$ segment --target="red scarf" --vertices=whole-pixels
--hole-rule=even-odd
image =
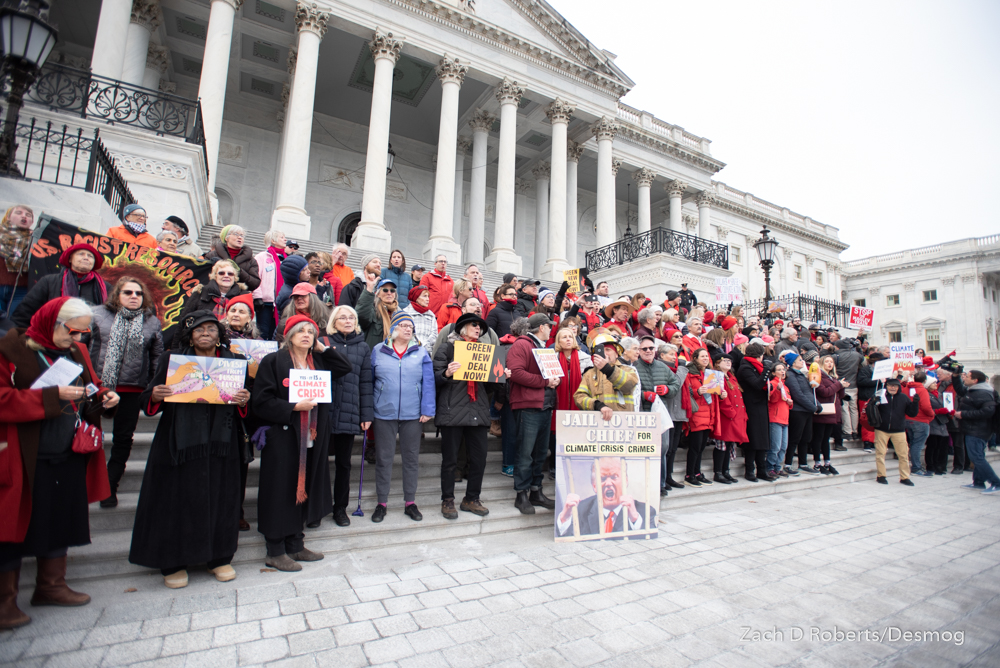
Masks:
[[[517,301],[517,297],[503,297],[502,300],[503,301],[516,305]]]
[[[107,290],[106,285],[99,275],[94,271],[90,271],[85,274],[80,274],[69,269],[64,269],[62,273],[61,291],[59,296],[66,297],[79,297],[79,286],[86,283],[97,280],[98,289],[101,295],[102,302],[107,300]]]
[[[467,383],[467,393],[469,397],[471,404],[475,404],[477,400],[477,382],[470,380]],[[474,339],[467,339],[463,337],[460,339],[469,342],[478,342]]]
[[[231,258],[231,259],[235,259],[236,256],[241,252],[242,248],[240,248],[234,249],[227,246],[226,245],[226,249]]]
[[[743,359],[749,361],[754,367],[758,373],[763,373],[763,365],[761,361],[755,358],[747,356]]]
[[[574,394],[581,384],[582,376],[580,368],[579,353],[578,349],[573,349],[569,358],[562,351],[557,354],[563,373],[563,377],[556,388],[557,402],[556,410],[578,410],[574,398]],[[552,411],[552,418],[553,429],[555,427],[556,411]]]
[[[266,249],[276,266],[274,273],[275,273],[275,284],[274,295],[277,296],[283,287],[284,281],[283,277],[280,271],[280,266],[286,256],[283,250],[270,246]]]
[[[52,350],[59,350],[58,346],[52,341],[52,334],[58,318],[58,312],[70,297],[60,297],[49,301],[36,311],[32,317],[26,333],[28,337],[45,348]]]
[[[419,305],[416,301],[410,301],[410,304],[417,313],[425,313],[429,311],[429,306],[423,306]]]
[[[317,435],[318,407],[308,411],[300,411],[300,426],[299,459],[296,492],[296,504],[302,504],[307,498],[305,487],[307,452],[309,439],[315,441]],[[307,369],[316,370],[311,353],[306,356]]]

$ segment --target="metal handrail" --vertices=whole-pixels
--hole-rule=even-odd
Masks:
[[[643,233],[630,235],[611,244],[586,252],[586,264],[589,271],[596,271],[622,265],[627,262],[661,253],[675,256],[695,262],[709,265],[728,270],[728,246],[692,235],[659,227]]]

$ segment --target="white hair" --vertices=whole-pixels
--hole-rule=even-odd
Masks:
[[[619,342],[623,349],[623,350],[627,351],[639,346],[639,340],[633,337],[623,337]]]
[[[787,339],[794,334],[798,334],[797,330],[790,326],[784,328],[781,332],[781,339]]]
[[[94,316],[91,308],[84,300],[77,298],[70,298],[62,305],[57,316],[57,321],[63,323],[77,318],[86,317],[90,319]]]
[[[644,323],[648,321],[655,321],[655,312],[652,308],[648,307],[640,311],[637,317],[638,321],[640,324]]]
[[[245,235],[245,229],[238,225],[230,225],[227,234],[227,239],[229,235],[230,235],[235,233]]]
[[[677,353],[679,349],[675,345],[668,343],[660,341],[657,348],[657,354],[661,354],[665,351],[668,352]]]

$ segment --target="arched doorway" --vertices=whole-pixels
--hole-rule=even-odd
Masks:
[[[344,243],[350,247],[353,235],[357,228],[361,218],[361,212],[354,212],[344,217],[338,226],[337,239],[337,243]]]

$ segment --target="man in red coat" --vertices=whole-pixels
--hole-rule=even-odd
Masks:
[[[440,309],[453,295],[453,280],[447,273],[447,257],[439,254],[435,259],[434,269],[423,276],[418,284],[428,286],[430,297],[429,310],[436,315]]]
[[[542,493],[543,467],[547,455],[551,425],[551,414],[556,402],[555,388],[559,385],[560,378],[547,379],[541,374],[533,350],[544,348],[554,324],[546,314],[535,314],[528,319],[528,334],[517,338],[508,352],[506,364],[511,374],[507,384],[509,401],[518,424],[517,443],[518,450],[514,468],[514,477],[516,496],[515,507],[523,514],[535,514],[534,506],[540,506],[550,509],[555,509],[555,502]]]

